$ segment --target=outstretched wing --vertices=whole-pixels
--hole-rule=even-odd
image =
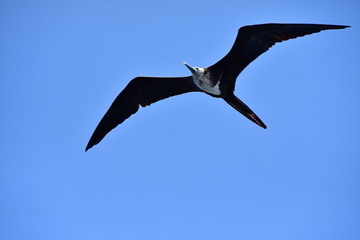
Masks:
[[[105,136],[105,135],[132,115],[138,111],[140,105],[144,107],[149,105],[157,101],[173,96],[189,92],[197,91],[201,91],[194,83],[191,76],[187,77],[164,78],[150,77],[140,77],[134,78],[116,98],[96,128],[90,139],[85,151],[100,142]]]
[[[349,26],[335,25],[309,24],[279,24],[273,23],[271,24],[252,25],[241,27],[239,30],[234,44],[227,55],[215,64],[209,67],[209,71],[223,72],[235,80],[237,77],[245,68],[250,63],[276,43],[295,38],[322,31],[322,30],[335,29],[342,29]]]

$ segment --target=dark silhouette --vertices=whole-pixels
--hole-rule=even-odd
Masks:
[[[246,117],[261,127],[266,128],[266,126],[261,120],[250,108],[234,95],[235,83],[238,76],[246,67],[250,63],[276,43],[329,29],[342,29],[349,26],[335,25],[309,24],[263,24],[240,27],[235,42],[228,54],[215,64],[206,68],[192,67],[185,63],[191,72],[193,76],[181,77],[135,77],[116,98],[96,128],[90,139],[85,151],[100,142],[111,130],[138,111],[140,104],[143,108],[157,101],[173,96],[189,92],[204,92],[214,97],[222,98],[234,108]]]

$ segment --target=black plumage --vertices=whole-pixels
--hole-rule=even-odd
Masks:
[[[145,107],[157,101],[173,96],[189,92],[204,92],[214,97],[222,98],[230,105],[249,119],[260,126],[266,129],[266,126],[254,112],[250,108],[234,95],[235,83],[238,76],[246,67],[250,63],[276,43],[329,29],[342,29],[349,26],[335,25],[311,24],[262,24],[260,25],[252,25],[241,27],[238,32],[236,39],[230,51],[219,61],[213,65],[207,68],[192,68],[186,64],[193,74],[192,76],[184,77],[137,77],[130,81],[123,91],[118,95],[94,131],[86,148],[87,150],[101,141],[105,135],[132,115],[137,112],[140,106]],[[209,80],[208,88],[203,88],[201,84],[204,76]],[[215,91],[207,91],[212,87]]]

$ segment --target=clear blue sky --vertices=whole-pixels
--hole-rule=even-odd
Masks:
[[[81,239],[174,240],[224,239],[229,240],[320,240],[360,240],[360,46],[360,5],[358,1],[337,0],[271,1],[95,1],[20,1],[12,0],[0,2],[0,106],[1,110],[0,171],[0,240],[77,240]],[[191,65],[205,67],[212,64],[225,55],[232,45],[239,26],[268,22],[319,23],[352,25],[350,29],[324,32],[278,44],[256,60],[237,78],[236,95],[251,107],[269,127],[265,130],[252,123],[221,100],[199,93],[192,93],[165,100],[144,108],[110,133],[101,143],[85,153],[84,149],[95,127],[117,94],[136,76],[187,76],[190,72],[181,63],[186,60]]]

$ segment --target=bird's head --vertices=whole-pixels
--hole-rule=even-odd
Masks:
[[[204,69],[199,67],[191,67],[190,65],[185,62],[182,63],[191,71],[191,73],[195,76],[199,75],[199,74],[204,72]]]

